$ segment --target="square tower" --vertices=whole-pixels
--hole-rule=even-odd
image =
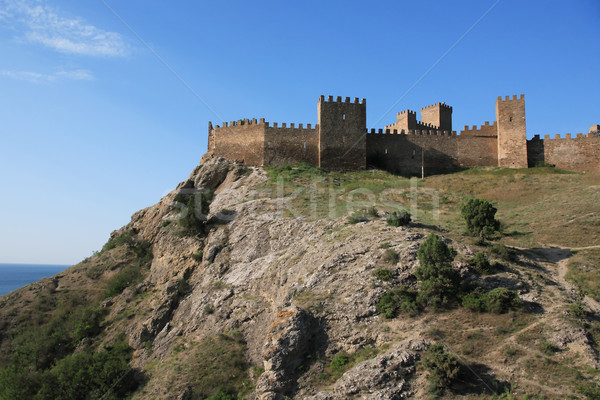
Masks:
[[[511,100],[508,95],[503,101],[500,95],[496,102],[496,113],[498,140],[498,166],[513,168],[528,168],[527,153],[526,126],[525,113],[525,105],[524,94],[517,98],[514,94]]]
[[[421,117],[422,122],[436,126],[439,130],[452,132],[452,107],[445,104],[446,103],[441,103],[437,103],[420,109]]]
[[[335,101],[331,95],[326,100],[324,96],[320,96],[318,103],[319,146],[319,167],[327,169],[344,171],[351,170],[360,170],[366,168],[366,100],[355,98],[352,103],[347,96],[343,102],[339,95]]]

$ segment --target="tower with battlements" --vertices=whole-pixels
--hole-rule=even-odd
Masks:
[[[319,152],[319,167],[327,169],[342,170],[358,170],[366,168],[366,100],[355,98],[352,102],[348,96],[343,100],[338,96],[334,102],[332,95],[327,98],[320,96],[318,103],[318,112],[319,140],[318,144]]]
[[[496,101],[496,115],[498,142],[498,166],[513,168],[528,168],[527,155],[526,120],[525,119],[525,103],[524,94],[518,97],[514,95],[511,100],[507,95],[504,100],[500,95]]]

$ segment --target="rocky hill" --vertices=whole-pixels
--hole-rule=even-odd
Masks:
[[[441,188],[441,219],[413,218],[411,225],[396,227],[386,224],[387,206],[379,204],[349,221],[347,210],[339,213],[339,204],[361,194],[360,187],[380,194],[388,183],[409,186],[411,181],[378,172],[331,174],[303,166],[267,171],[238,165],[207,155],[189,177],[155,205],[134,214],[129,224],[114,232],[103,250],[60,274],[28,286],[0,298],[0,399],[27,398],[45,399],[114,398],[153,399],[382,399],[425,398],[434,394],[446,398],[533,398],[598,398],[598,345],[600,326],[596,291],[589,288],[600,258],[594,242],[575,252],[572,246],[518,246],[519,235],[532,236],[516,231],[485,241],[465,236],[456,212],[460,205],[448,188]],[[455,253],[451,262],[460,295],[439,307],[413,302],[424,283],[417,277],[419,247],[433,232]],[[581,175],[557,176],[552,182],[574,179],[591,193],[573,218],[584,217],[588,222],[564,229],[583,229],[591,241],[598,229],[598,183]],[[509,298],[496,309],[484,302],[503,287]],[[438,371],[446,372],[447,382],[431,379]],[[408,192],[397,192],[396,202],[408,201]],[[468,291],[481,304],[475,305],[464,299]],[[386,313],[383,298],[396,300]],[[519,173],[498,172],[509,181]],[[431,204],[422,199],[427,215],[431,214]],[[334,191],[319,191],[325,181]],[[533,205],[532,194],[523,194],[523,199]],[[442,355],[435,360],[435,350],[441,347]]]

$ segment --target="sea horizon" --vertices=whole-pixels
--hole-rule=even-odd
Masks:
[[[63,271],[72,265],[60,264],[44,264],[22,263],[0,263],[0,296],[4,295],[32,283],[44,278],[53,276]]]

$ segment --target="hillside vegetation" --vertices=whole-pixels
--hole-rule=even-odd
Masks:
[[[600,336],[600,176],[571,173],[546,167],[521,170],[478,168],[412,180],[377,170],[343,173],[327,172],[306,164],[262,169],[244,167],[206,155],[190,177],[157,204],[133,215],[130,224],[114,232],[102,250],[60,274],[0,297],[0,399],[263,399],[367,399],[426,398],[600,398],[598,359]],[[483,221],[489,228],[466,226],[464,204],[491,214],[471,221]]]

